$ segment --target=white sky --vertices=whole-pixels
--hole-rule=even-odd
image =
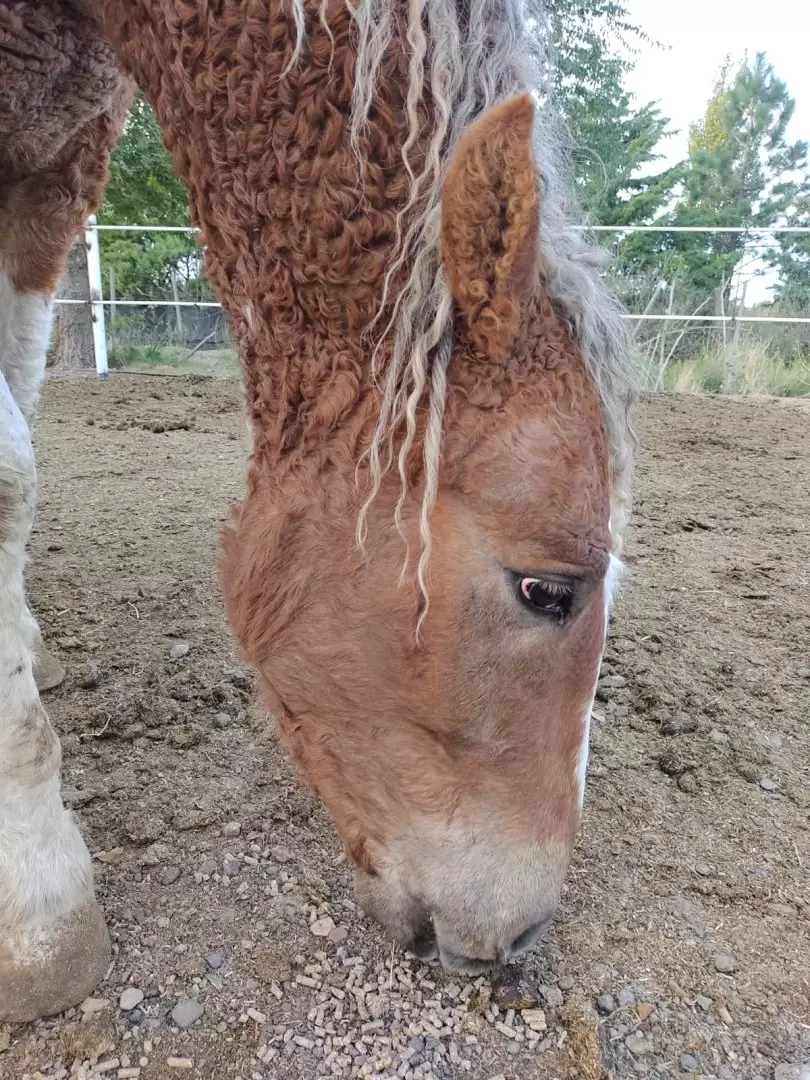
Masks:
[[[702,116],[721,64],[729,52],[735,60],[764,50],[778,77],[784,80],[797,106],[789,137],[810,141],[810,0],[624,0],[633,20],[654,40],[662,43],[667,49],[643,47],[636,59],[636,68],[628,81],[640,104],[659,100],[663,113],[681,133],[661,145],[669,164],[686,156],[689,123]]]

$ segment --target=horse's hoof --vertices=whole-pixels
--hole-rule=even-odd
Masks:
[[[40,694],[44,693],[57,687],[63,683],[66,677],[66,670],[63,664],[53,655],[41,647],[35,654],[33,665],[33,673],[37,689]]]
[[[25,1022],[59,1013],[79,1003],[93,991],[105,974],[111,955],[109,935],[100,907],[94,899],[49,924],[29,924],[20,928],[8,928],[0,923],[0,1022]]]

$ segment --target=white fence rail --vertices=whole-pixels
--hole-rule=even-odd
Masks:
[[[89,307],[92,320],[96,370],[99,375],[106,375],[108,368],[105,307],[221,309],[222,305],[215,301],[183,301],[176,299],[123,299],[103,296],[100,254],[98,237],[100,232],[143,233],[175,233],[198,236],[201,230],[188,226],[102,225],[92,215],[84,227],[90,300],[55,298],[56,305],[76,305]],[[748,236],[753,239],[793,234],[810,236],[810,226],[771,226],[758,228],[723,226],[593,225],[579,227],[580,231],[591,233],[612,233],[623,236],[639,233],[730,234]],[[734,313],[717,315],[646,312],[642,314],[626,314],[630,322],[681,322],[709,324],[769,324],[810,325],[810,317],[738,315]]]

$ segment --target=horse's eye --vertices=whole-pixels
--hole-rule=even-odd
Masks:
[[[522,603],[538,615],[564,623],[570,614],[573,601],[574,589],[572,582],[551,578],[520,577],[518,583],[518,593]]]

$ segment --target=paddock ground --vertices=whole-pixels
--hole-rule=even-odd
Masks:
[[[605,671],[616,678],[598,703],[583,830],[559,917],[548,939],[504,979],[472,985],[407,960],[360,917],[352,902],[350,876],[328,817],[297,785],[260,710],[224,620],[215,571],[218,530],[241,487],[247,436],[236,381],[220,379],[112,376],[104,385],[90,379],[49,382],[36,432],[41,480],[39,515],[31,552],[30,590],[48,640],[69,667],[68,681],[46,700],[64,748],[64,790],[94,854],[98,889],[114,937],[114,964],[86,1009],[34,1025],[0,1028],[0,1079],[116,1075],[220,1080],[362,1075],[521,1080],[641,1076],[797,1079],[810,1052],[810,916],[808,810],[810,803],[810,402],[670,396],[642,406],[636,508],[626,550],[628,570],[608,644]],[[547,1029],[535,1037],[514,1005],[516,995],[544,1010]],[[126,987],[144,993],[135,1008],[119,1008]],[[312,921],[333,921],[332,939],[311,933]]]

